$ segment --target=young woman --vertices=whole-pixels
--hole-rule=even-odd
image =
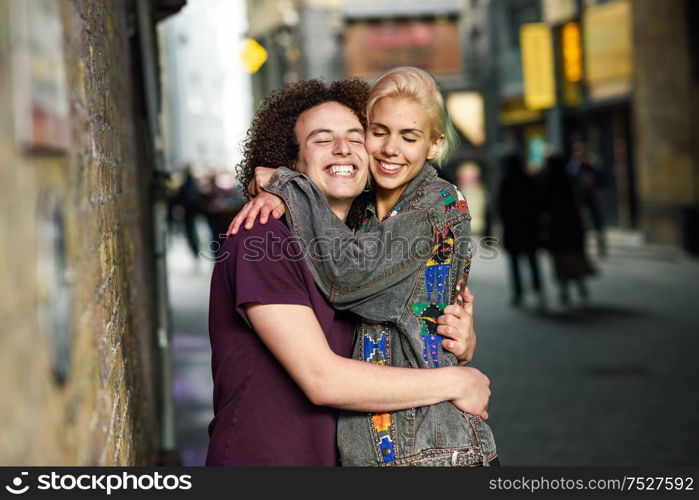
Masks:
[[[465,201],[456,187],[440,179],[429,162],[442,163],[454,142],[439,88],[429,74],[417,68],[397,68],[380,77],[371,89],[367,106],[368,128],[365,140],[376,197],[366,208],[364,217],[354,234],[331,213],[323,195],[302,174],[280,167],[258,197],[244,208],[231,225],[234,233],[244,220],[248,227],[262,211],[261,222],[272,212],[277,217],[282,211],[277,194],[287,207],[286,218],[292,231],[307,248],[305,257],[317,284],[336,309],[350,309],[363,318],[356,331],[353,357],[369,362],[419,368],[432,368],[457,364],[453,355],[444,352],[437,319],[456,298],[468,275],[470,264],[470,215]],[[341,416],[338,428],[338,442],[343,465],[429,465],[452,466],[487,465],[495,461],[497,455],[491,430],[480,417],[463,413],[449,402],[383,414],[349,413]],[[390,218],[391,240],[382,222]]]

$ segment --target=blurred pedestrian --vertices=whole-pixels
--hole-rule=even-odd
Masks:
[[[541,203],[536,180],[526,172],[522,158],[516,154],[510,154],[503,159],[503,175],[497,198],[497,207],[503,227],[503,239],[504,246],[509,255],[512,291],[511,302],[514,307],[518,306],[522,303],[523,295],[523,289],[520,268],[520,259],[525,258],[529,265],[531,277],[531,286],[537,295],[539,309],[545,309],[545,301],[538,261],[537,252],[541,245]]]
[[[201,198],[201,192],[197,181],[193,174],[191,165],[186,165],[183,171],[184,175],[184,179],[173,198],[170,201],[170,213],[173,214],[179,210],[181,214],[183,224],[186,238],[188,245],[195,259],[198,259],[200,247],[198,235],[196,229],[196,220],[199,213],[199,209]]]
[[[550,155],[547,159],[543,177],[544,188],[542,197],[545,216],[545,243],[553,259],[556,278],[559,284],[561,305],[567,308],[570,304],[570,294],[569,289],[571,282],[577,286],[581,301],[586,302],[590,296],[584,279],[596,272],[588,260],[585,249],[584,226],[573,183],[566,171],[566,165],[560,157]]]
[[[604,218],[599,193],[604,184],[603,168],[590,156],[586,145],[582,142],[577,142],[573,144],[573,149],[570,159],[566,168],[568,173],[574,181],[581,206],[588,218],[596,234],[597,246],[598,253],[601,257],[606,256],[607,250],[606,240],[604,232]]]

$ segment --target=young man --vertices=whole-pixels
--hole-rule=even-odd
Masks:
[[[361,411],[389,411],[451,401],[461,409],[476,415],[484,414],[490,393],[488,378],[474,368],[456,367],[422,370],[376,365],[350,359],[352,348],[351,317],[332,309],[315,284],[298,244],[282,221],[271,220],[265,225],[255,224],[253,228],[225,241],[212,277],[210,311],[215,416],[209,427],[210,441],[207,465],[338,465],[336,438],[337,412],[334,408]],[[272,93],[263,103],[254,120],[245,143],[244,177],[249,178],[255,165],[280,166],[294,164],[294,168],[308,176],[327,197],[334,214],[344,220],[351,211],[353,200],[365,189],[368,174],[363,113],[368,88],[360,80],[347,80],[329,85],[317,81],[301,82]],[[471,320],[464,314],[453,320],[453,338],[465,340]]]

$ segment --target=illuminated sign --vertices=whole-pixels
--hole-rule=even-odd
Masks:
[[[242,50],[240,55],[247,72],[253,74],[257,72],[266,61],[268,57],[266,49],[255,40],[251,38],[247,38],[243,42]]]
[[[580,30],[578,23],[570,22],[564,25],[561,32],[563,64],[563,71],[565,80],[571,82],[579,82],[582,78],[582,52]]]
[[[620,0],[616,2],[600,5],[586,9],[583,20],[584,36],[585,76],[591,99],[601,99],[628,95],[631,88],[631,77],[633,72],[632,51],[631,20],[631,6],[629,2]]]
[[[556,104],[555,85],[555,79],[553,61],[553,46],[550,27],[543,23],[523,24],[520,31],[520,40],[525,93],[524,98],[525,106],[529,109],[535,110],[551,108]]]
[[[453,19],[435,19],[431,20],[411,19],[402,20],[384,20],[365,22],[352,22],[345,26],[345,62],[348,75],[372,77],[396,66],[417,66],[437,76],[444,75],[461,75],[463,71],[457,21]]]

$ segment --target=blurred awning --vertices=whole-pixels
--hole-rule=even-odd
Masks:
[[[438,0],[427,2],[416,0],[372,1],[354,0],[354,1],[346,3],[343,9],[343,13],[346,19],[363,19],[411,17],[429,17],[452,16],[459,15],[461,11],[461,2],[458,0]]]

